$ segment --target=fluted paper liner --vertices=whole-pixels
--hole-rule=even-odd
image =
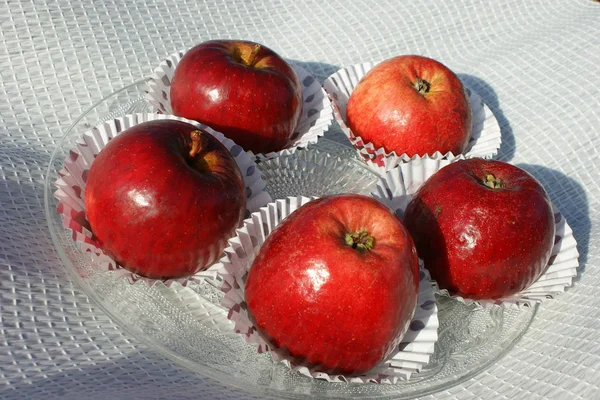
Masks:
[[[402,163],[419,158],[418,156],[411,157],[406,154],[399,155],[395,152],[388,153],[382,148],[376,148],[372,143],[364,141],[361,137],[356,135],[351,131],[346,122],[346,109],[348,100],[353,90],[365,74],[378,63],[363,63],[338,70],[324,81],[323,85],[332,103],[335,118],[341,128],[360,155],[372,169],[381,175]],[[490,158],[496,155],[501,144],[501,131],[497,120],[489,108],[475,91],[469,88],[465,87],[471,105],[472,117],[472,135],[471,139],[462,155],[468,158],[477,157]],[[443,154],[438,151],[428,156],[435,159],[452,159],[458,156],[450,152]]]
[[[87,177],[91,165],[95,157],[110,139],[130,127],[146,121],[162,119],[174,119],[190,123],[209,132],[227,148],[234,158],[242,174],[246,189],[246,216],[256,211],[271,201],[270,195],[265,191],[266,183],[262,178],[262,174],[251,157],[238,145],[218,132],[194,121],[163,114],[132,114],[102,123],[85,132],[70,152],[64,163],[64,168],[58,171],[59,177],[55,182],[57,189],[54,194],[58,201],[57,211],[63,215],[63,226],[72,231],[73,239],[79,243],[81,250],[92,255],[92,265],[100,270],[115,271],[116,278],[125,278],[134,283],[139,280],[143,280],[150,284],[154,284],[156,280],[143,277],[128,270],[118,265],[107,255],[103,251],[93,237],[89,224],[85,216],[84,194]],[[205,270],[197,273],[191,277],[167,280],[166,285],[175,280],[184,285],[190,279],[214,278],[216,273]]]
[[[277,200],[255,212],[244,222],[244,226],[237,231],[237,236],[229,241],[229,245],[225,250],[226,255],[219,264],[212,265],[211,269],[215,269],[222,280],[222,289],[225,294],[222,305],[229,310],[228,317],[235,325],[235,331],[242,335],[247,342],[256,344],[259,353],[271,351],[269,346],[259,335],[249,318],[245,301],[244,290],[247,274],[254,259],[269,233],[286,217],[294,211],[314,198],[298,196]],[[438,316],[433,290],[428,272],[421,267],[420,273],[419,296],[414,316],[409,327],[396,352],[385,361],[375,367],[364,375],[353,377],[346,377],[342,375],[332,375],[312,370],[304,366],[297,366],[271,352],[274,361],[284,363],[292,369],[306,376],[334,382],[375,383],[386,383],[390,384],[409,379],[412,374],[418,372],[429,360],[434,351],[434,346],[437,340]]]
[[[316,143],[319,137],[325,133],[333,121],[333,110],[325,92],[319,82],[307,71],[299,65],[286,59],[297,74],[302,88],[303,102],[302,114],[291,140],[285,148],[304,147],[312,143]],[[147,86],[146,99],[157,113],[172,114],[170,101],[170,88],[175,69],[186,52],[184,49],[173,54],[159,64],[151,76]],[[277,157],[281,152],[260,153],[255,155],[250,151],[248,152],[258,160]]]
[[[446,289],[440,289],[435,280],[433,282],[436,293],[454,298],[468,305],[473,304],[480,304],[484,309],[497,305],[508,308],[529,307],[555,297],[571,286],[579,266],[577,245],[571,229],[565,219],[556,207],[552,204],[555,220],[555,238],[550,260],[546,269],[540,277],[526,289],[512,296],[494,300],[474,300],[455,295],[450,295]],[[392,209],[402,218],[408,204],[416,192],[427,179],[440,169],[457,160],[458,159],[448,160],[417,157],[416,159],[398,166],[392,170],[387,172],[377,185],[377,190],[373,195]]]

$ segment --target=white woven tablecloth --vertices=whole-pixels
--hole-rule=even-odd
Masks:
[[[286,57],[300,61],[321,80],[340,67],[365,61],[376,61],[405,52],[434,56],[462,75],[480,93],[501,124],[503,140],[499,158],[523,164],[547,186],[551,198],[567,218],[578,241],[584,272],[572,290],[543,306],[527,333],[511,352],[498,363],[471,380],[428,398],[445,399],[600,399],[600,234],[598,230],[600,191],[600,2],[585,0],[438,1],[366,1],[350,0],[318,1],[116,0],[0,0],[0,398],[127,399],[178,398],[228,399],[253,397],[230,389],[170,363],[111,322],[68,277],[51,242],[43,211],[43,179],[51,153],[66,128],[93,103],[127,84],[149,75],[156,64],[170,53],[210,38],[242,38],[264,43]]]

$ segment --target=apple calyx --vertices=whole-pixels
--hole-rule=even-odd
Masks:
[[[191,148],[189,152],[189,156],[193,158],[200,153],[201,149],[201,144],[202,140],[201,133],[199,130],[195,130],[190,133],[190,137],[192,141],[192,143]]]
[[[345,234],[344,239],[345,244],[357,250],[362,251],[367,251],[371,250],[374,246],[374,239],[366,230],[362,229],[357,232],[349,232]]]
[[[431,85],[429,82],[419,77],[418,76],[413,86],[421,95],[424,95],[430,91]]]
[[[502,179],[496,178],[493,174],[489,173],[487,173],[483,181],[483,184],[488,187],[494,189],[500,189],[504,188],[504,183]]]

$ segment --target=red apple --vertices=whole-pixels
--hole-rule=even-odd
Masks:
[[[184,122],[173,120],[154,120],[130,127],[114,138],[99,152],[90,169],[85,190],[85,206],[87,217],[95,237],[105,252],[120,265],[143,276],[160,279],[185,277],[215,262],[245,215],[245,186],[237,164],[226,148],[209,133]]]
[[[327,373],[353,375],[367,371],[384,359],[396,348],[407,329],[415,310],[418,294],[418,259],[412,240],[397,216],[375,199],[359,195],[348,194],[321,198],[308,203],[291,214],[270,234],[260,250],[250,269],[245,288],[245,296],[250,317],[262,337],[274,347],[274,351],[298,365],[306,365]]]
[[[361,79],[350,95],[347,106],[347,123],[352,132],[367,142],[371,142],[377,148],[382,148],[390,154],[393,150],[399,155],[405,153],[409,156],[432,154],[436,152],[460,154],[466,147],[471,136],[472,126],[471,108],[461,81],[451,70],[436,60],[416,55],[394,57],[378,64]]]
[[[498,299],[518,293],[529,286],[542,274],[550,258],[555,236],[555,225],[553,211],[547,194],[538,181],[524,170],[504,162],[474,158],[455,162],[439,170],[425,182],[408,205],[404,215],[404,221],[415,242],[419,255],[424,261],[425,266],[442,289],[447,289],[450,293],[473,299]]]
[[[171,106],[174,114],[203,123],[221,132],[245,149],[257,153],[264,153],[282,150],[290,142],[300,118],[302,109],[302,89],[296,73],[288,63],[272,50],[263,45],[247,41],[223,40],[212,40],[197,45],[189,50],[177,65],[171,84]]]

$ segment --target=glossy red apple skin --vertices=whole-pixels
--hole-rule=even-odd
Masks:
[[[266,153],[281,150],[288,145],[300,120],[302,108],[302,89],[297,75],[291,66],[275,52],[267,47],[253,42],[229,40],[213,40],[198,44],[187,52],[177,66],[171,84],[170,92],[173,114],[203,123],[222,133],[247,150],[257,153]],[[257,48],[256,55],[251,53]]]
[[[473,299],[498,299],[518,293],[534,282],[545,269],[550,258],[555,236],[555,221],[550,201],[544,189],[536,179],[524,170],[505,162],[473,158],[452,163],[438,171],[425,182],[408,205],[404,215],[404,221],[415,242],[419,255],[424,261],[425,266],[442,289],[447,289],[450,293]],[[504,188],[492,188],[483,184],[489,174],[503,182]]]
[[[145,277],[161,279],[186,277],[215,262],[245,214],[245,186],[237,164],[226,148],[215,138],[205,131],[201,131],[199,152],[193,157],[189,154],[192,147],[191,133],[198,130],[191,124],[174,120],[154,120],[130,127],[112,139],[99,153],[91,166],[85,189],[85,201],[86,215],[95,237],[105,252],[122,266]]]
[[[405,153],[409,156],[451,152],[456,155],[462,153],[469,141],[472,131],[472,118],[470,105],[461,81],[451,70],[436,60],[416,55],[406,55],[392,58],[379,63],[361,79],[350,95],[347,106],[347,124],[354,134],[361,137],[365,142],[371,142],[377,148],[383,148],[388,153],[394,151],[399,155]],[[416,89],[418,79],[426,81],[421,85],[423,94]]]
[[[413,316],[418,296],[418,260],[412,240],[397,216],[375,199],[359,195],[338,195],[314,200],[292,213],[270,234],[253,263],[245,287],[245,296],[250,316],[260,335],[275,348],[275,352],[299,365],[305,365],[330,374],[354,375],[364,373],[384,359],[397,347]],[[372,250],[359,250],[345,244],[345,233],[365,230],[375,239]]]

